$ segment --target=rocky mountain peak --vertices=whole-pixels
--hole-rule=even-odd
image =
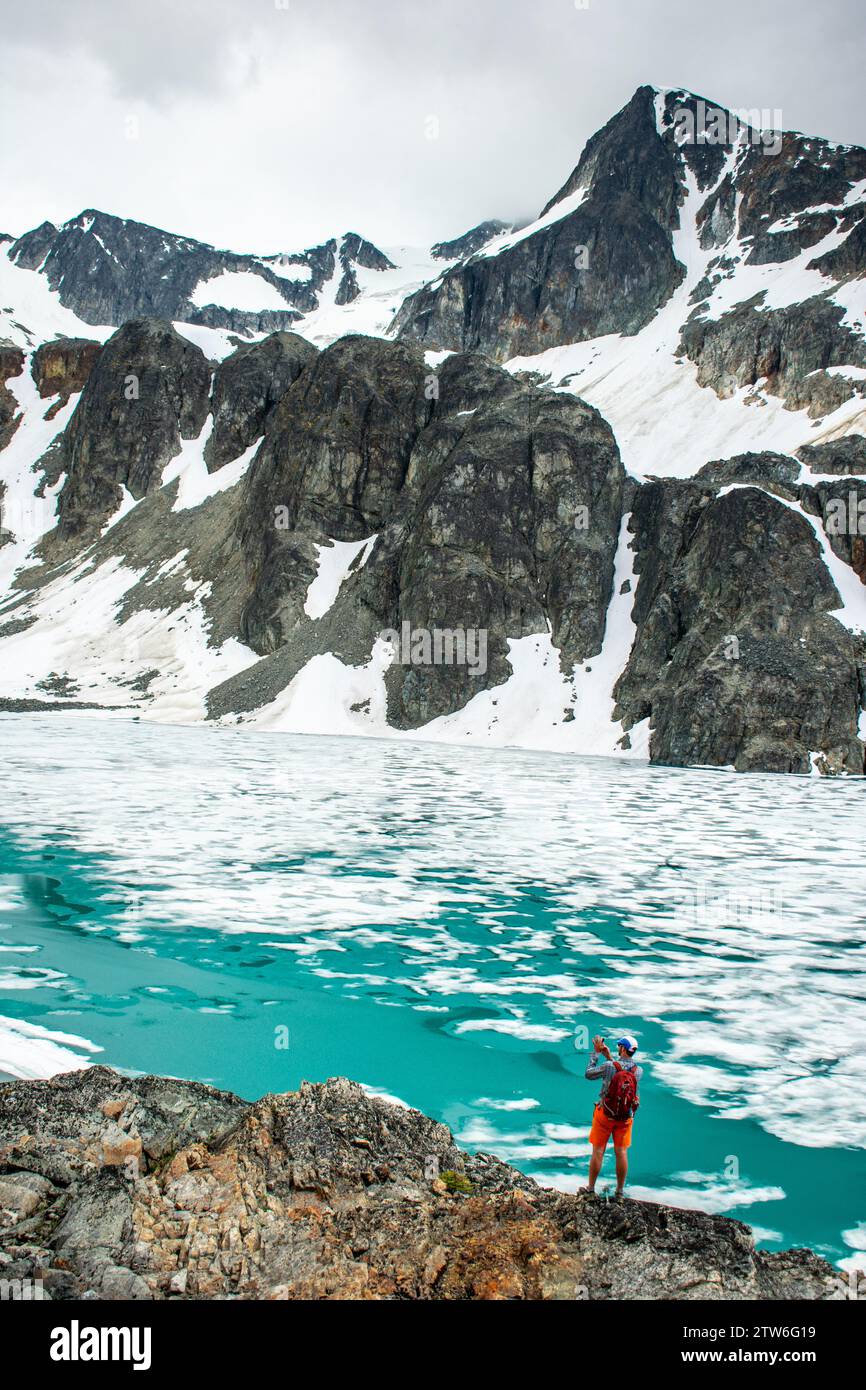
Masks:
[[[490,219],[479,224],[454,239],[435,243],[431,248],[431,255],[438,260],[460,260],[475,253],[495,238],[513,229],[509,224],[495,219]]]
[[[669,225],[674,218],[678,191],[673,161],[665,147],[657,122],[657,91],[649,86],[641,86],[628,103],[589,139],[572,174],[541,210],[541,219],[578,190],[611,184],[620,192],[627,191],[642,204],[658,212]]]
[[[148,315],[246,334],[259,334],[287,328],[318,307],[321,289],[338,272],[337,303],[349,303],[358,294],[357,267],[378,271],[395,268],[385,254],[355,232],[306,250],[264,255],[235,253],[140,222],[88,208],[59,227],[47,222],[18,238],[7,251],[11,261],[23,269],[42,272],[63,306],[71,310],[87,325],[119,325],[129,319]]]

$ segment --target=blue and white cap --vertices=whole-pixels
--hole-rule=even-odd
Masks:
[[[638,1042],[636,1038],[631,1035],[624,1035],[617,1039],[616,1046],[626,1048],[630,1053],[634,1053],[638,1048]]]

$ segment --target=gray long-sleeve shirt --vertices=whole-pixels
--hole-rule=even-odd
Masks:
[[[603,1057],[599,1060],[600,1054],[593,1052],[587,1065],[584,1077],[589,1080],[602,1079],[602,1084],[599,1099],[599,1104],[603,1103],[616,1069],[614,1061]],[[642,1074],[642,1067],[633,1060],[618,1063],[624,1069],[634,1071],[636,1078],[637,1096],[639,1100],[639,1091]]]

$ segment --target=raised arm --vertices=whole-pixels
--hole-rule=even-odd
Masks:
[[[585,1071],[585,1079],[594,1080],[603,1078],[611,1061],[611,1055],[609,1049],[601,1037],[597,1036],[593,1038],[593,1050]]]

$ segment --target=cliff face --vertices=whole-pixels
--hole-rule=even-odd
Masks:
[[[756,1251],[749,1228],[734,1220],[637,1201],[612,1204],[549,1191],[488,1154],[469,1155],[456,1147],[448,1129],[415,1111],[368,1095],[357,1085],[341,1078],[249,1103],[197,1083],[149,1077],[132,1079],[98,1067],[45,1080],[0,1085],[0,1278],[41,1280],[49,1298],[440,1299],[821,1299],[833,1296],[834,1270],[805,1249],[770,1255]]]
[[[530,227],[504,240],[504,246],[471,256],[407,299],[394,326],[398,334],[433,347],[485,352],[500,360],[606,334],[638,332],[679,284],[684,273],[674,256],[671,236],[681,195],[680,160],[672,140],[664,140],[656,130],[653,89],[642,87],[623,110],[589,141],[573,174]]]
[[[182,440],[199,437],[209,410],[210,373],[203,352],[178,334],[170,324],[156,319],[144,319],[127,322],[109,341],[88,378],[80,404],[62,438],[54,464],[67,476],[58,501],[59,530],[62,537],[71,538],[103,524],[122,502],[124,488],[136,499],[158,484],[166,464],[180,452]]]

